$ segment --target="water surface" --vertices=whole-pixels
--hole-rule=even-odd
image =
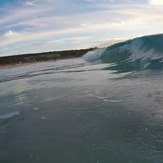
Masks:
[[[163,157],[163,71],[159,70],[148,70],[120,73],[116,73],[112,70],[108,70],[109,64],[97,63],[89,63],[81,59],[72,59],[53,62],[47,62],[27,65],[19,67],[0,69],[0,163],[53,163],[51,162],[59,163],[162,163]]]

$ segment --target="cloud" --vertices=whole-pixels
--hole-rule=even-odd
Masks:
[[[115,20],[111,22],[105,23],[106,22],[96,23],[91,23],[79,24],[78,26],[70,27],[62,29],[63,28],[59,29],[52,30],[46,29],[41,31],[25,32],[20,33],[11,31],[11,30],[4,34],[4,38],[3,36],[0,40],[0,46],[3,46],[7,44],[11,44],[17,42],[25,41],[34,40],[40,39],[48,37],[53,37],[58,35],[71,34],[75,34],[83,32],[89,33],[92,32],[96,32],[104,30],[109,30],[121,29],[121,30],[126,28],[126,26],[133,26],[134,29],[135,27],[135,25],[139,25],[143,23],[143,18],[139,17],[137,18],[131,19],[124,21],[119,20]]]
[[[26,4],[30,6],[36,6],[33,2],[29,1],[27,1]]]
[[[3,48],[8,49],[9,51],[21,44],[20,49],[29,45],[29,48],[26,48],[26,52],[31,51],[30,48],[37,50],[30,44],[36,45],[37,49],[41,49],[42,43],[46,49],[52,49],[52,45],[61,44],[68,47],[77,47],[77,42],[81,42],[80,47],[85,45],[84,41],[91,41],[94,46],[94,42],[100,40],[105,40],[111,38],[136,36],[137,35],[143,35],[147,33],[154,33],[162,30],[163,26],[163,10],[162,6],[163,2],[158,0],[85,0],[58,0],[60,1],[52,0],[27,0],[23,1],[19,1],[19,5],[16,3],[0,6],[0,24],[1,28],[0,33],[0,54]],[[87,37],[94,38],[92,39],[82,39]],[[59,47],[63,49],[63,46]]]
[[[163,0],[149,0],[149,3],[153,5],[163,5]]]
[[[122,42],[126,40],[131,39],[127,37],[125,38],[115,38],[107,40],[101,40],[99,44],[96,46],[100,48],[107,47],[116,43]]]
[[[47,45],[54,44],[60,42],[74,41],[88,40],[92,39],[92,37],[85,36],[83,37],[70,37],[56,40],[50,41],[43,45]]]
[[[9,31],[3,35],[5,36],[4,37],[8,39],[9,37],[9,39],[12,38],[18,37],[22,35],[21,34],[16,32],[14,32],[10,30],[11,31]]]
[[[77,48],[88,48],[92,45],[91,40],[93,40],[93,37],[89,37],[85,36],[84,37],[80,36],[82,37],[69,37],[61,39],[57,39],[51,38],[51,41],[43,42],[45,41],[40,42],[30,43],[25,45],[21,43],[19,44],[12,44],[12,51],[10,48],[10,50],[4,46],[2,47],[1,52],[3,54],[11,55],[20,54],[41,52],[46,51],[63,50],[73,49],[75,44],[76,49]],[[68,48],[67,45],[66,47],[67,42],[71,42],[71,43]]]

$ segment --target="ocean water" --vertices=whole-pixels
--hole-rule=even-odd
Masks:
[[[9,68],[0,68],[0,163],[75,163],[163,163],[163,72],[161,68],[161,61],[159,68],[152,69],[155,64],[147,69],[145,65],[142,69],[129,69],[128,64],[125,68],[117,66],[118,62],[111,63],[104,59],[106,52],[103,48],[102,53],[102,59],[93,59],[93,62],[87,62],[92,59],[92,54],[87,54],[82,58],[32,64]],[[99,52],[93,52],[93,55],[99,54]],[[153,64],[148,58],[149,64]]]
[[[100,63],[96,64],[89,63],[81,59],[73,59],[54,62],[47,62],[0,70],[0,151],[0,163],[33,163],[37,162],[42,163],[49,163],[53,162],[60,163],[128,163],[162,163],[163,157],[163,77],[162,71],[147,71],[124,73],[114,73],[114,71],[106,70],[109,65]]]

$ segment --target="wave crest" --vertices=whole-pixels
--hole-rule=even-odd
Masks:
[[[100,49],[99,53],[96,51],[91,53],[91,57],[95,59],[100,59],[102,62],[107,63],[114,63],[114,65],[109,67],[108,69],[116,70],[119,72],[127,72],[131,71],[148,69],[159,70],[163,69],[163,34],[161,34],[157,35],[145,36],[141,37],[115,44],[104,49]],[[88,56],[88,54],[85,55]]]

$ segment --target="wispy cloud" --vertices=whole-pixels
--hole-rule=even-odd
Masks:
[[[18,37],[22,34],[15,32],[14,32],[10,30],[9,32],[8,30],[8,32],[4,34],[4,38],[8,38],[17,37],[18,35]]]
[[[161,0],[62,0],[58,1],[50,0],[24,0],[26,1],[15,0],[15,3],[11,3],[4,1],[4,3],[0,3],[0,24],[1,28],[0,33],[0,55],[14,54],[22,52],[27,53],[32,51],[37,52],[37,49],[44,51],[55,49],[62,49],[67,47],[67,49],[81,47],[88,41],[90,46],[93,46],[95,41],[112,39],[122,37],[128,38],[146,34],[161,32],[163,27],[163,8]],[[33,48],[35,44],[37,48]],[[58,45],[53,47],[52,45]]]
[[[51,39],[51,41],[44,42],[44,41],[37,42],[31,43],[31,42],[25,45],[21,43],[19,44],[12,44],[12,51],[5,47],[5,46],[1,49],[1,53],[8,55],[17,54],[24,54],[28,49],[28,53],[39,52],[47,51],[60,50],[65,50],[73,48],[74,44],[76,47],[77,48],[88,48],[92,45],[91,40],[93,40],[93,38],[91,37],[87,37],[87,36],[85,37],[69,37],[61,39]],[[67,42],[71,42],[71,44],[69,44],[69,47],[66,46]],[[62,49],[59,48],[62,47]],[[82,46],[81,44],[82,42]]]

